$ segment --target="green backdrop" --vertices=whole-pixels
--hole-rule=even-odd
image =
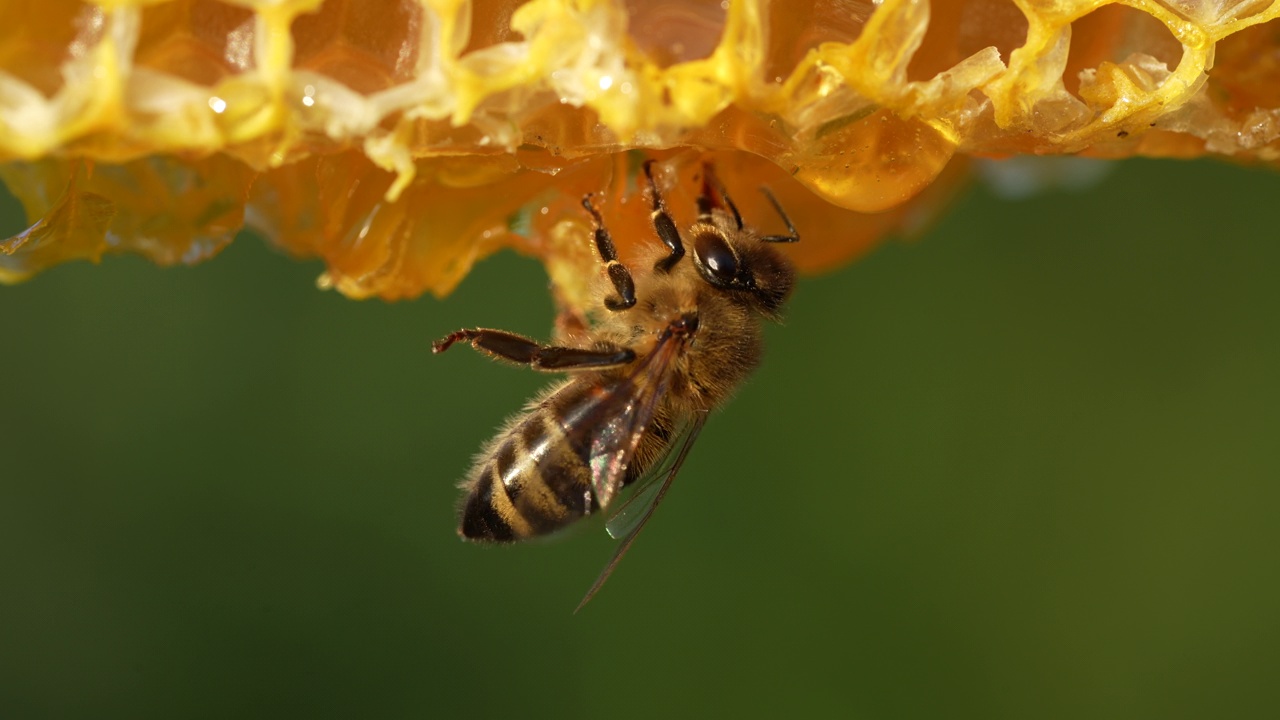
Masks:
[[[314,289],[318,264],[293,262],[245,235],[216,260],[194,268],[159,269],[133,256],[59,267],[21,286],[0,289],[0,716],[7,718],[189,718],[662,717],[1087,718],[1255,718],[1280,706],[1280,437],[1280,245],[1274,236],[1280,175],[1216,164],[1131,161],[1091,190],[1003,202],[977,186],[921,240],[887,243],[862,262],[800,283],[785,326],[770,328],[767,363],[728,409],[713,417],[668,499],[603,593],[577,617],[570,613],[612,550],[598,522],[557,540],[488,551],[454,537],[455,482],[496,425],[547,379],[461,352],[433,358],[428,343],[456,327],[486,325],[546,336],[552,311],[538,264],[506,253],[483,263],[447,301],[355,302]],[[22,225],[6,199],[5,233]]]

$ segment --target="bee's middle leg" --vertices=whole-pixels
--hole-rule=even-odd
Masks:
[[[531,339],[505,331],[479,328],[459,330],[434,343],[433,353],[442,353],[458,341],[467,342],[480,352],[492,358],[529,366],[536,370],[555,371],[599,369],[622,366],[635,360],[635,352],[625,348],[608,347],[589,349],[542,345]]]
[[[647,160],[642,166],[651,192],[653,207],[651,214],[656,234],[659,238],[669,249],[669,255],[655,263],[654,270],[667,274],[686,254],[678,230],[675,225],[663,202],[652,173],[653,160]]]
[[[616,249],[600,214],[591,202],[591,195],[587,194],[582,201],[582,205],[592,216],[595,221],[594,239],[597,251],[606,266],[606,271],[617,293],[616,297],[612,296],[605,298],[604,305],[611,311],[621,311],[632,307],[637,303],[633,278],[626,266],[619,261]]]

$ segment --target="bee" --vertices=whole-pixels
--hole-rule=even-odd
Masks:
[[[596,283],[604,313],[580,335],[580,342],[549,346],[504,330],[462,329],[432,344],[437,354],[462,341],[492,358],[569,376],[537,396],[485,446],[461,487],[466,492],[460,510],[459,535],[468,541],[510,543],[554,532],[584,517],[610,507],[624,486],[635,485],[637,489],[605,525],[620,544],[578,609],[600,589],[667,492],[712,409],[724,404],[757,366],[762,356],[762,319],[777,320],[794,284],[794,268],[775,245],[800,240],[794,225],[770,190],[760,188],[790,231],[787,235],[764,235],[749,229],[708,162],[702,168],[697,220],[681,234],[672,220],[654,177],[651,160],[642,165],[652,202],[651,219],[657,240],[636,274],[620,261],[611,236],[589,193],[581,202],[594,224],[594,247],[604,267]]]

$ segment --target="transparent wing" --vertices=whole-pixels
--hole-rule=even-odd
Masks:
[[[645,512],[654,502],[654,498],[663,486],[662,481],[672,470],[680,456],[679,448],[685,445],[689,433],[695,431],[697,416],[691,416],[682,419],[677,425],[663,453],[635,484],[635,488],[631,495],[606,522],[606,530],[613,539],[618,540],[630,534],[645,516]]]
[[[648,486],[639,488],[637,492],[612,520],[618,520],[626,513],[628,520],[625,524],[629,529],[611,559],[602,571],[575,611],[579,611],[600,590],[662,500],[685,460],[693,444],[705,423],[707,412],[699,412],[692,416],[682,433],[670,446],[675,449],[669,454],[670,462],[657,463],[669,467],[663,475],[654,475],[652,480],[646,478]],[[659,477],[663,478],[660,483],[654,481]]]
[[[607,396],[586,415],[575,419],[575,423],[591,429],[589,463],[592,479],[592,490],[600,507],[607,507],[623,484],[626,470],[643,435],[670,383],[673,365],[682,345],[668,333],[662,336],[653,350],[643,358],[623,380],[609,389]]]

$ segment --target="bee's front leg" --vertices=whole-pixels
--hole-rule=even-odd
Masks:
[[[742,230],[744,225],[740,212],[728,194],[726,189],[715,174],[714,166],[709,162],[703,162],[702,190],[697,200],[697,205],[699,212],[698,221],[705,223],[714,223],[713,209],[727,209],[731,213],[738,229]]]
[[[661,241],[666,245],[669,250],[668,256],[658,261],[653,269],[662,273],[669,273],[684,256],[685,252],[679,232],[665,206],[652,173],[653,160],[649,160],[644,163],[643,168],[650,189],[652,200],[652,209],[651,216],[655,231]]]

